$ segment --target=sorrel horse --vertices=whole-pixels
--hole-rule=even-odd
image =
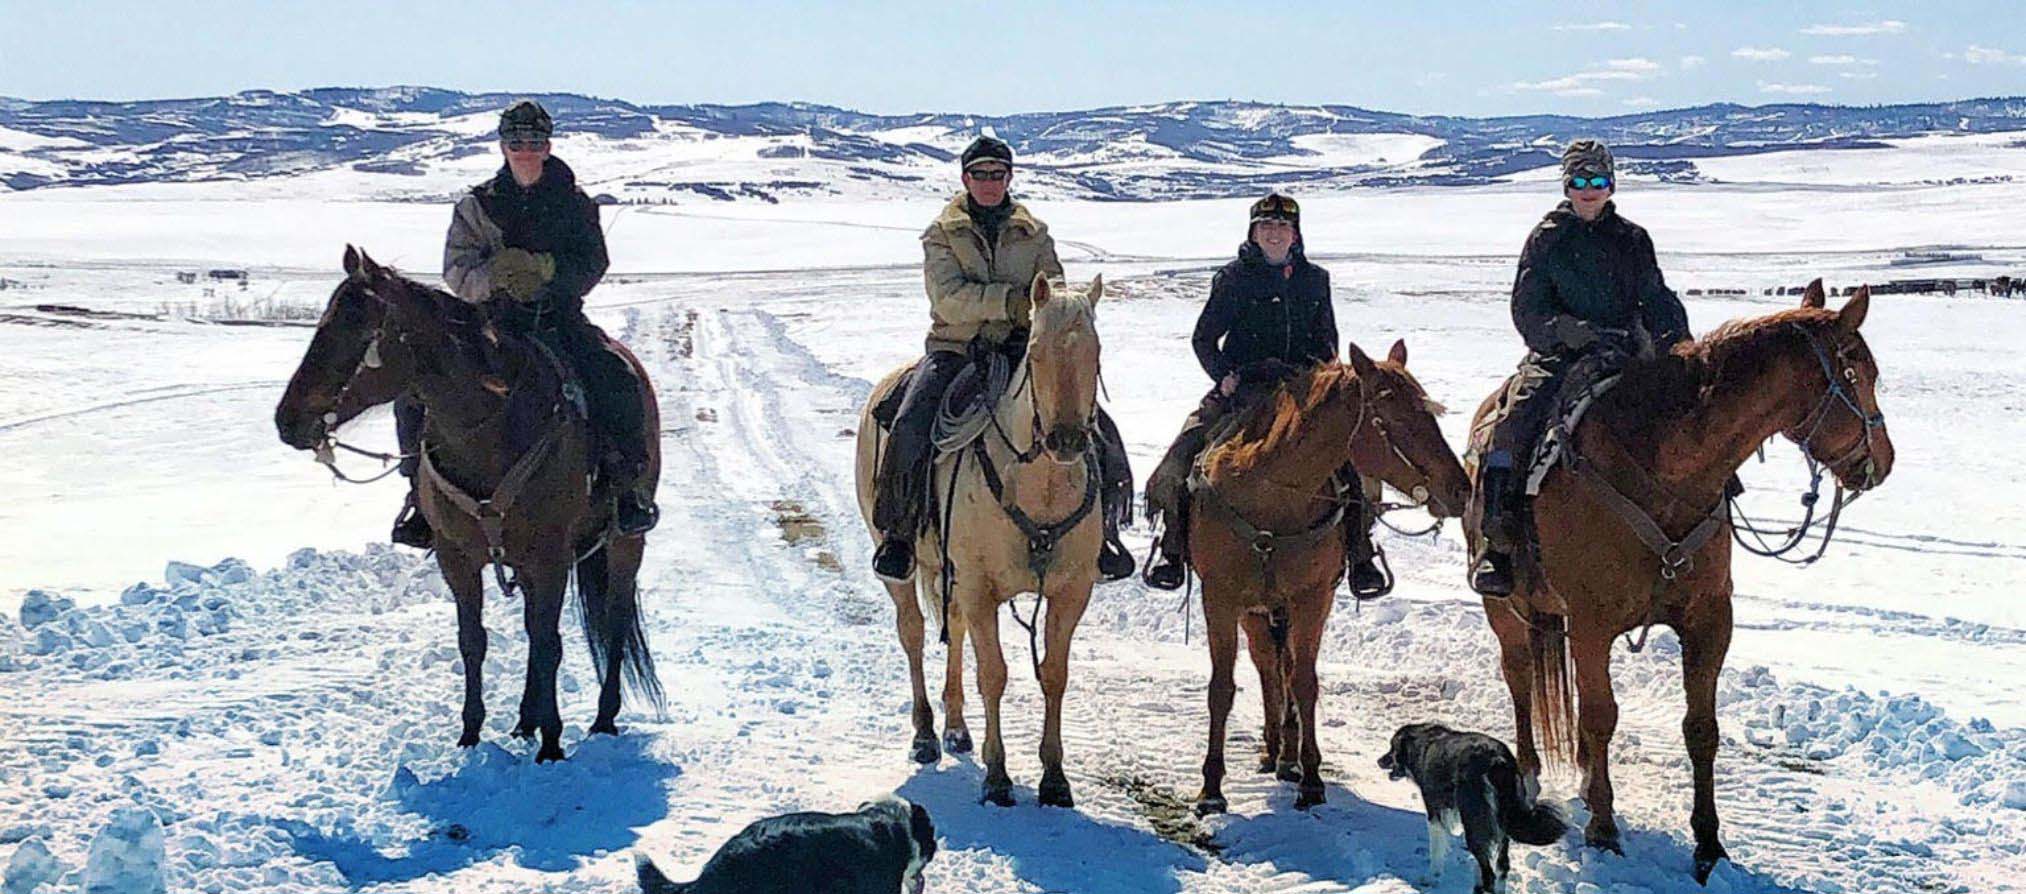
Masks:
[[[1198,814],[1224,812],[1225,727],[1235,694],[1234,667],[1241,625],[1261,682],[1265,749],[1259,769],[1299,781],[1297,808],[1324,802],[1316,724],[1318,652],[1338,583],[1346,574],[1346,514],[1354,506],[1356,482],[1339,483],[1334,477],[1347,463],[1426,503],[1437,518],[1459,514],[1467,498],[1467,477],[1434,421],[1440,410],[1408,371],[1406,344],[1396,341],[1385,362],[1374,363],[1355,344],[1347,347],[1348,363],[1331,362],[1294,377],[1246,411],[1231,434],[1206,450],[1191,478],[1192,504],[1188,526],[1189,552],[1203,585],[1202,602],[1212,669],[1208,693],[1210,725]],[[1293,777],[1298,739],[1299,777]]]
[[[970,737],[963,718],[962,645],[971,636],[986,717],[981,800],[1005,807],[1015,803],[1005,765],[1000,706],[1008,677],[998,629],[998,608],[1023,593],[1037,593],[1045,610],[1040,633],[1045,652],[1036,669],[1046,703],[1041,755],[1045,771],[1036,794],[1041,805],[1073,807],[1072,789],[1062,768],[1061,722],[1071,640],[1094,587],[1103,525],[1096,503],[1100,486],[1094,434],[1101,349],[1094,312],[1104,290],[1100,276],[1083,295],[1059,291],[1042,276],[1031,283],[1032,323],[1024,363],[990,413],[990,425],[967,447],[939,456],[934,467],[941,525],[918,538],[916,575],[912,584],[885,583],[895,606],[899,636],[909,659],[913,696],[913,759],[927,763],[939,759],[934,721],[924,681],[925,616],[942,616],[948,645],[943,695],[946,723],[943,745],[954,754],[970,750]],[[905,368],[888,375],[874,388],[859,421],[856,470],[859,504],[874,539],[881,536],[871,523],[878,466],[886,437],[872,411],[897,385]],[[949,593],[942,590],[947,559]]]
[[[1542,746],[1558,761],[1582,769],[1588,844],[1620,852],[1607,753],[1618,715],[1610,678],[1610,650],[1615,636],[1659,624],[1675,629],[1680,639],[1687,708],[1682,728],[1693,771],[1694,874],[1702,882],[1724,857],[1713,791],[1713,763],[1719,740],[1715,711],[1717,683],[1732,633],[1729,521],[1723,511],[1726,481],[1767,438],[1784,433],[1853,492],[1870,489],[1888,476],[1895,456],[1874,393],[1879,370],[1859,330],[1869,307],[1869,291],[1861,288],[1839,311],[1827,311],[1820,279],[1808,286],[1800,308],[1732,322],[1663,356],[1634,361],[1578,423],[1568,457],[1544,478],[1532,510],[1538,529],[1538,562],[1520,560],[1514,595],[1484,599],[1488,619],[1500,642],[1503,672],[1513,703],[1522,770],[1537,776]],[[1480,421],[1495,404],[1496,392],[1477,413]]]
[[[482,619],[483,571],[491,563],[505,589],[505,568],[512,568],[523,596],[530,649],[516,737],[542,734],[537,762],[563,759],[555,682],[561,657],[560,616],[571,577],[601,690],[592,733],[616,734],[622,682],[661,711],[663,695],[641,625],[635,585],[645,537],[606,536],[610,501],[597,499],[589,482],[591,432],[566,393],[564,369],[550,352],[530,339],[501,332],[452,295],[412,282],[348,246],[344,259],[345,279],[335,288],[318,328],[275,413],[279,437],[291,447],[328,451],[333,432],[366,409],[413,392],[427,408],[419,487],[420,509],[434,530],[437,563],[456,600],[464,684],[461,747],[477,744],[485,716],[481,679],[488,642]],[[659,431],[657,407],[637,360],[625,356],[640,375],[649,432]],[[659,447],[650,449],[649,483],[659,476]]]

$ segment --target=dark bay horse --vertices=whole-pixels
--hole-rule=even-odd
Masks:
[[[501,333],[455,296],[405,279],[349,246],[343,260],[346,277],[334,290],[318,328],[275,413],[276,428],[286,445],[328,451],[332,432],[361,412],[410,392],[428,408],[419,486],[420,509],[434,530],[438,566],[456,598],[465,687],[460,746],[476,745],[485,719],[481,681],[488,640],[482,617],[482,573],[490,563],[505,584],[505,568],[512,568],[523,598],[530,648],[516,737],[542,733],[537,762],[563,759],[555,681],[561,658],[560,615],[571,578],[601,690],[592,733],[616,734],[622,682],[661,711],[663,695],[642,628],[635,588],[645,537],[606,537],[611,501],[598,499],[591,486],[590,431],[566,392],[564,369],[549,351],[530,339]],[[657,407],[637,360],[627,354],[642,384],[647,432],[659,431]],[[659,476],[659,449],[652,446],[648,484]]]
[[[1782,433],[1828,469],[1843,487],[1860,492],[1885,480],[1895,455],[1874,395],[1879,370],[1859,330],[1869,307],[1869,291],[1861,288],[1839,311],[1827,311],[1820,279],[1807,288],[1800,308],[1730,323],[1663,356],[1632,362],[1616,385],[1600,396],[1573,433],[1574,466],[1565,461],[1547,474],[1533,505],[1539,540],[1538,563],[1521,560],[1514,595],[1484,600],[1513,704],[1522,771],[1539,774],[1537,742],[1562,764],[1572,762],[1583,771],[1589,845],[1619,852],[1607,751],[1618,717],[1609,672],[1613,638],[1657,624],[1675,629],[1680,639],[1687,707],[1682,729],[1693,772],[1694,873],[1702,882],[1725,856],[1714,798],[1713,763],[1719,740],[1715,710],[1718,679],[1732,633],[1731,527],[1723,510],[1726,481],[1767,438]],[[1496,392],[1478,411],[1482,421],[1498,397]]]
[[[1354,495],[1339,492],[1332,479],[1346,463],[1426,502],[1437,517],[1458,515],[1467,499],[1467,476],[1434,421],[1440,410],[1406,368],[1406,345],[1396,341],[1386,361],[1374,363],[1355,344],[1347,347],[1348,363],[1331,362],[1292,378],[1239,419],[1234,433],[1206,450],[1191,481],[1193,509],[1188,515],[1189,554],[1203,584],[1202,603],[1212,671],[1208,692],[1210,727],[1197,813],[1224,812],[1225,728],[1236,690],[1234,668],[1241,625],[1261,682],[1265,750],[1259,769],[1299,781],[1297,808],[1324,802],[1316,726],[1318,650],[1347,564],[1345,526],[1355,523]]]

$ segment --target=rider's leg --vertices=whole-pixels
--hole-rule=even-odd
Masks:
[[[923,498],[923,483],[931,453],[930,439],[935,417],[948,386],[967,361],[963,354],[955,352],[933,351],[921,362],[911,378],[895,418],[879,467],[873,522],[883,536],[874,558],[875,571],[883,578],[900,582],[912,578],[914,567],[913,545]]]
[[[1214,392],[1202,400],[1197,410],[1186,419],[1181,431],[1149,478],[1146,489],[1146,498],[1149,517],[1159,516],[1164,529],[1157,543],[1159,557],[1144,579],[1149,585],[1164,589],[1177,589],[1184,581],[1184,569],[1188,531],[1182,520],[1187,499],[1187,480],[1197,458],[1206,445],[1210,427],[1222,417],[1227,404]]]
[[[405,395],[396,399],[393,406],[398,448],[404,458],[400,460],[399,473],[408,480],[409,488],[402,510],[398,515],[390,536],[391,542],[428,550],[433,544],[433,532],[426,518],[420,513],[416,487],[416,477],[419,470],[419,455],[426,411],[420,401],[412,396]]]
[[[1110,582],[1130,577],[1135,568],[1133,557],[1120,540],[1119,529],[1130,522],[1133,514],[1132,474],[1122,437],[1115,423],[1103,408],[1099,407],[1096,412],[1097,432],[1097,447],[1099,451],[1101,508],[1104,524],[1104,541],[1098,561],[1101,582]]]

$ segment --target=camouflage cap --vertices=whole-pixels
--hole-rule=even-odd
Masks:
[[[1570,143],[1562,153],[1561,166],[1563,179],[1578,176],[1603,176],[1615,178],[1615,161],[1608,147],[1600,141],[1592,139],[1578,139]]]
[[[1268,220],[1283,220],[1299,227],[1300,211],[1298,202],[1283,194],[1275,191],[1251,205],[1249,211],[1250,224]]]
[[[498,128],[499,135],[503,140],[524,139],[548,140],[553,132],[553,122],[548,112],[537,102],[531,99],[522,99],[514,102],[501,112]]]

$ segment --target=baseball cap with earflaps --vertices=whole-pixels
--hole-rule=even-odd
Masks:
[[[967,146],[961,156],[961,169],[968,170],[975,164],[995,162],[1011,167],[1013,163],[1013,151],[1007,143],[993,136],[981,135]]]
[[[548,112],[537,101],[530,99],[522,99],[514,102],[501,112],[498,130],[500,138],[504,140],[548,140],[553,132],[553,122]]]
[[[1592,139],[1579,139],[1571,142],[1562,153],[1561,166],[1563,179],[1579,176],[1603,176],[1615,179],[1615,161],[1609,149],[1603,142]]]

